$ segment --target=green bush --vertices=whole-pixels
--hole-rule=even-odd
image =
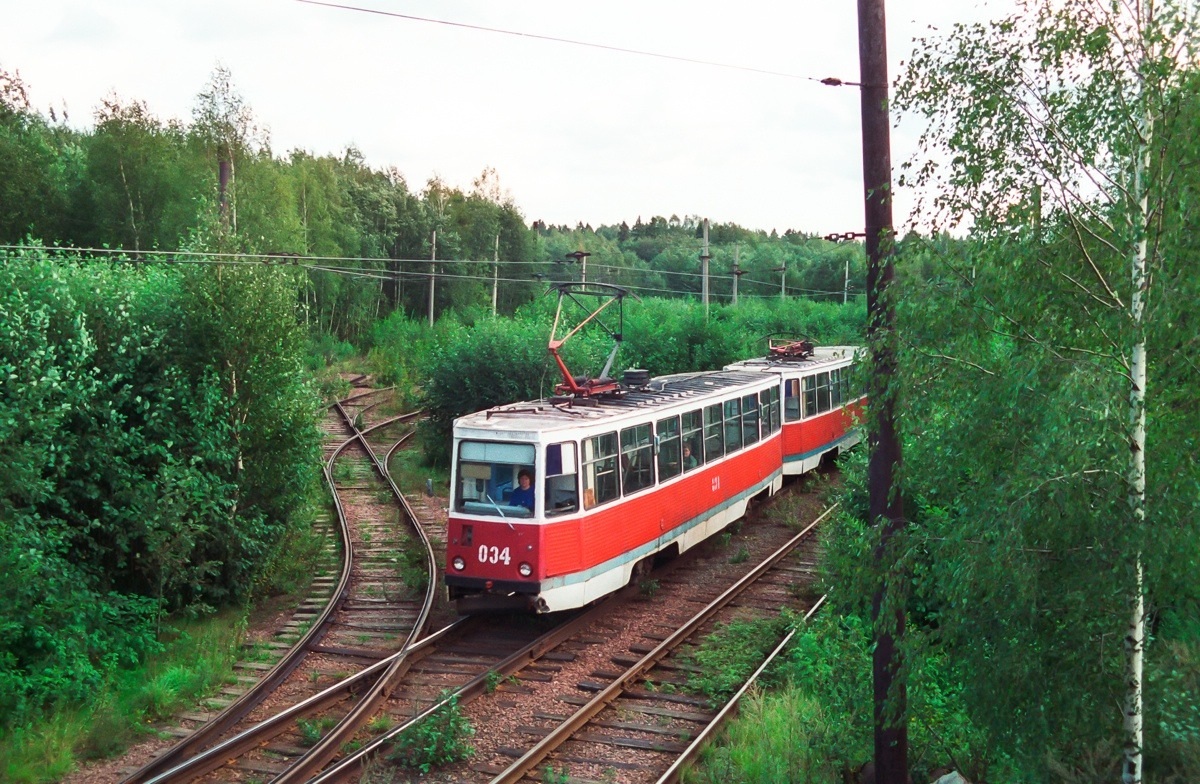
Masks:
[[[3,254],[0,262],[0,427],[0,591],[0,723],[20,722],[49,704],[86,699],[115,669],[136,663],[155,650],[159,617],[166,611],[202,613],[213,607],[244,602],[261,585],[273,559],[303,523],[317,476],[319,448],[315,401],[300,375],[301,339],[289,273],[272,270],[175,269],[97,262],[37,249]]]
[[[474,733],[474,729],[461,711],[456,696],[441,695],[449,701],[432,714],[394,739],[388,758],[400,765],[427,773],[433,768],[462,760],[471,756],[475,752],[468,740]]]

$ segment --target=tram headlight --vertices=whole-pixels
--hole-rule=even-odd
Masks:
[[[462,571],[465,567],[465,560],[460,556],[455,556],[452,562],[452,565],[455,570]]]
[[[518,570],[520,575],[524,577],[529,577],[532,573],[532,568],[530,564],[526,562],[523,562],[519,564]]]

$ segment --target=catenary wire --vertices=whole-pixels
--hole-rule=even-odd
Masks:
[[[672,55],[546,35],[433,18],[319,0],[296,0],[302,3],[342,10],[473,30],[483,32],[514,36],[633,55],[642,56],[772,76],[816,82],[828,86],[862,86],[856,82],[846,81],[833,77],[823,78],[701,59]]]

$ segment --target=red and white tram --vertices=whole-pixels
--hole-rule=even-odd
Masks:
[[[815,467],[824,453],[852,445],[859,440],[851,425],[862,399],[850,395],[847,385],[854,349],[838,347],[804,359],[748,361],[717,372],[683,374],[650,380],[620,394],[565,402],[534,401],[463,416],[454,425],[451,504],[448,530],[446,584],[461,613],[505,608],[550,612],[583,606],[626,585],[661,553],[681,553],[743,516],[752,497],[777,493],[785,473],[800,473]],[[532,476],[533,500],[519,490],[522,473]]]
[[[726,370],[765,372],[779,377],[782,389],[784,418],[782,440],[782,462],[784,475],[803,474],[817,467],[827,455],[835,455],[858,444],[862,433],[855,425],[862,414],[864,398],[852,389],[851,374],[857,346],[815,347],[806,341],[784,341],[776,345],[773,341],[766,358],[747,360],[727,366]]]

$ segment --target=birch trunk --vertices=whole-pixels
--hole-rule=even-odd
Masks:
[[[1150,164],[1153,119],[1147,98],[1147,85],[1143,82],[1140,127],[1130,198],[1135,207],[1130,217],[1135,240],[1131,262],[1132,292],[1130,308],[1133,336],[1130,370],[1130,440],[1129,499],[1136,540],[1140,543],[1146,515],[1146,464],[1145,460],[1147,363],[1144,312],[1149,283],[1147,274],[1148,234],[1150,220],[1147,175]],[[1143,660],[1145,637],[1145,615],[1142,552],[1139,544],[1135,557],[1135,574],[1128,631],[1125,639],[1126,657],[1126,691],[1123,728],[1125,737],[1122,780],[1126,784],[1141,784],[1143,777]],[[1144,46],[1149,46],[1151,29],[1154,22],[1154,4],[1150,2],[1145,5],[1145,20],[1138,19]],[[1147,78],[1146,68],[1141,77]]]

